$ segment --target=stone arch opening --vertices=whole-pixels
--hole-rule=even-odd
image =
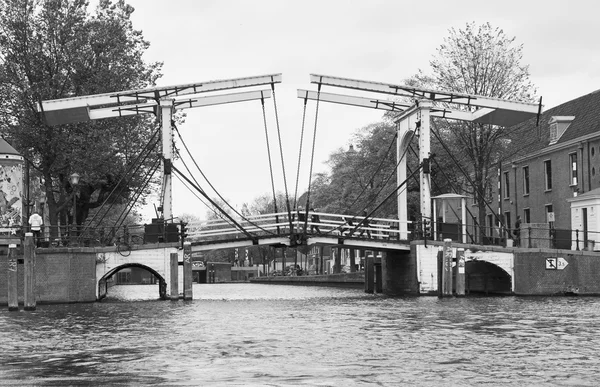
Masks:
[[[167,299],[166,288],[167,290],[167,285],[166,281],[161,274],[160,275],[157,271],[150,267],[142,264],[136,263],[127,263],[114,268],[104,274],[102,278],[98,282],[98,300],[105,298],[107,294],[107,280],[114,275],[120,271],[124,269],[131,268],[140,268],[145,270],[149,272],[155,276],[158,280],[159,284],[159,297],[162,299]]]
[[[490,262],[477,260],[479,261],[467,261],[465,265],[465,286],[468,293],[501,294],[512,294],[512,276],[502,268]]]

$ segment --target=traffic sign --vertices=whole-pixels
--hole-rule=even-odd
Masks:
[[[560,257],[558,258],[557,259],[557,269],[560,270],[564,270],[568,263],[564,258]]]
[[[545,263],[546,261],[546,269],[549,270],[556,270],[557,268],[557,258],[546,258]]]

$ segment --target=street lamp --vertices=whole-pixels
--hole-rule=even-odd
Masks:
[[[76,211],[77,191],[80,178],[80,174],[74,173],[70,175],[70,182],[72,186],[73,190],[73,198],[72,221],[72,244],[75,245],[77,236],[76,228],[77,230],[76,215]]]

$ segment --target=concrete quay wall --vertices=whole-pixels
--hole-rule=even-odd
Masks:
[[[364,287],[364,272],[357,272],[353,273],[346,273],[322,275],[290,276],[257,277],[248,279],[252,283],[282,284],[297,285],[328,286],[348,287],[359,288]]]
[[[66,249],[38,249],[36,253],[35,266],[35,291],[37,303],[65,303],[92,302],[96,301],[96,253],[94,249],[84,248],[76,248]],[[8,303],[7,295],[8,291],[7,282],[8,261],[6,252],[0,255],[0,304],[4,305]],[[18,299],[22,304],[24,296],[24,267],[22,259],[22,253],[18,253],[18,264],[17,268],[18,280]]]

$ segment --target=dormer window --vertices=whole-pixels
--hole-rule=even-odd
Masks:
[[[576,116],[552,116],[549,122],[550,132],[550,146],[556,143],[564,133],[571,123]]]

